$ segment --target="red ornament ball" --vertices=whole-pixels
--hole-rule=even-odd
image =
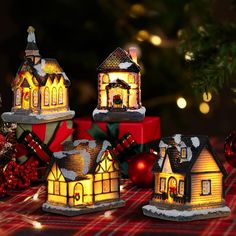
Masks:
[[[233,131],[225,140],[224,148],[224,152],[226,159],[230,165],[234,167],[235,169],[236,167],[236,131]]]
[[[151,171],[153,166],[156,159],[156,157],[154,154],[144,152],[146,153],[140,153],[134,156],[130,159],[128,161],[128,174],[133,184],[137,185],[139,187],[148,188],[153,187],[154,179],[154,177],[152,171]]]

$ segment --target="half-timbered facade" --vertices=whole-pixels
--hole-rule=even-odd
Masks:
[[[48,203],[55,205],[59,205],[73,207],[79,207],[91,205],[101,202],[111,202],[119,199],[120,195],[119,184],[119,170],[118,163],[115,161],[109,148],[110,144],[106,141],[103,142],[89,141],[84,140],[80,141],[78,140],[73,143],[73,149],[53,154],[54,158],[52,166],[47,178],[48,184],[48,194],[47,199]]]

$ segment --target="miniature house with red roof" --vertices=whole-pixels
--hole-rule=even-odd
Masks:
[[[3,120],[8,122],[31,123],[39,123],[64,119],[71,119],[74,115],[74,111],[69,110],[68,89],[70,85],[70,81],[56,59],[44,59],[40,56],[35,37],[34,28],[30,26],[28,30],[27,46],[25,52],[25,59],[20,67],[12,84],[12,88],[14,95],[12,112],[7,112],[2,115]]]
[[[43,204],[42,209],[46,211],[70,216],[83,214],[102,210],[120,207],[124,206],[125,202],[120,199],[120,187],[119,166],[117,162],[114,158],[111,149],[111,144],[107,141],[100,142],[102,141],[75,140],[77,141],[65,143],[65,151],[54,153],[54,157],[51,164],[47,179],[48,183],[47,202]]]
[[[148,216],[175,221],[185,221],[216,217],[226,216],[230,213],[230,209],[225,205],[224,194],[224,180],[226,176],[226,172],[221,162],[212,148],[207,136],[193,136],[175,135],[172,137],[163,138],[159,141],[158,154],[158,158],[154,165],[152,170],[154,174],[155,182],[154,194],[152,199],[149,204],[143,207],[143,213]]]
[[[145,115],[145,109],[141,103],[141,80],[140,67],[137,63],[137,53],[136,48],[130,48],[128,52],[118,47],[116,50],[112,52],[98,68],[98,104],[96,108],[93,113],[93,117],[95,121],[122,121],[126,120],[135,121],[143,120]]]

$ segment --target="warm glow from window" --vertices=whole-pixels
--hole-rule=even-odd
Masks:
[[[104,74],[102,78],[102,82],[106,84],[108,84],[110,81],[108,74]]]
[[[203,100],[204,102],[208,102],[211,101],[212,97],[212,94],[209,92],[206,93],[205,91],[203,94]]]
[[[181,97],[179,97],[176,102],[178,107],[181,109],[183,109],[187,106],[187,102],[185,98]]]
[[[162,43],[162,42],[161,38],[157,35],[153,35],[150,37],[150,41],[153,45],[158,46]]]
[[[58,93],[58,102],[59,104],[63,104],[63,91],[62,87],[60,87]]]
[[[38,106],[38,91],[39,90],[35,89],[33,91],[33,106],[36,107]]]
[[[49,93],[49,89],[47,86],[44,91],[44,105],[47,106],[49,105],[49,100],[50,94]]]
[[[53,87],[52,92],[52,105],[56,105],[57,99],[57,92],[55,87]]]
[[[181,157],[185,159],[186,157],[187,159],[187,149],[186,148],[182,148],[181,151]]]
[[[15,105],[17,106],[21,105],[21,90],[19,87],[16,91],[16,98]]]
[[[199,106],[199,109],[201,113],[205,114],[209,113],[210,109],[210,107],[206,102],[202,102]]]
[[[161,157],[165,158],[163,157],[165,157],[166,149],[165,147],[161,147],[160,150]]]

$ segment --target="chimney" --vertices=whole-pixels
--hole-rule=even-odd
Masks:
[[[134,62],[137,63],[137,49],[134,47],[130,47],[128,51],[129,53],[129,54]]]

